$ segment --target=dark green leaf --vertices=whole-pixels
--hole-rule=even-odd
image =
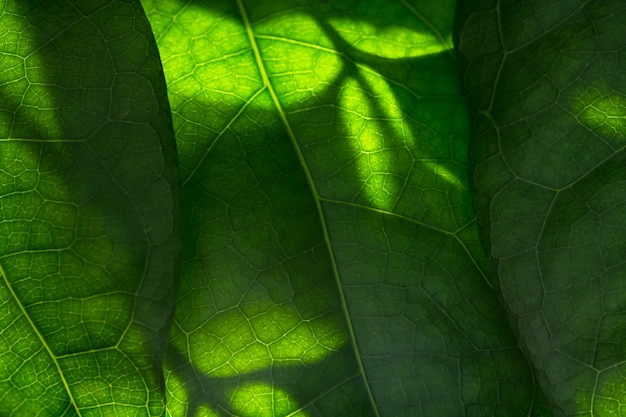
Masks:
[[[548,398],[562,415],[593,416],[622,416],[626,386],[624,376],[626,317],[625,278],[626,230],[623,210],[626,197],[624,138],[626,134],[626,52],[624,48],[626,12],[622,1],[562,2],[489,2],[481,6],[468,1],[469,16],[460,37],[460,51],[469,60],[464,77],[475,111],[474,121],[473,155],[475,163],[476,208],[504,299],[514,316],[515,328]]]

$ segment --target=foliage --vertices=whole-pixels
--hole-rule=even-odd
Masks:
[[[208,1],[194,0],[86,0],[30,1],[7,0],[0,16],[0,416],[27,416],[288,416],[311,417],[352,416],[621,416],[626,400],[624,325],[625,225],[621,209],[626,196],[623,137],[626,133],[624,26],[626,11],[617,1],[576,2],[494,1],[455,1],[311,0]]]

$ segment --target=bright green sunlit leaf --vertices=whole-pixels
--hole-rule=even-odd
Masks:
[[[597,98],[592,102],[587,104],[579,116],[582,123],[588,126],[592,130],[601,132],[605,135],[611,137],[622,138],[626,136],[626,100],[625,96],[618,94],[609,94]]]
[[[306,417],[310,417],[305,413],[298,410],[298,406],[284,391],[273,388],[271,385],[259,384],[243,384],[235,389],[231,396],[231,401],[233,408],[238,415],[244,417],[272,417],[277,415],[281,416]]]

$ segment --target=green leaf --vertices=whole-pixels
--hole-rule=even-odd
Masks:
[[[1,4],[0,21],[0,416],[133,416],[164,415],[162,361],[175,295],[175,277],[180,257],[179,203],[174,142],[162,70],[152,32],[138,2],[92,1],[8,1]]]
[[[7,1],[0,5],[0,417],[64,416],[281,417],[407,416],[478,417],[619,416],[624,414],[624,306],[625,224],[621,209],[626,199],[624,47],[626,8],[618,1],[464,1],[455,12],[455,1],[388,0],[158,0]]]
[[[172,416],[493,416],[527,416],[542,409],[531,370],[520,351],[487,277],[487,261],[481,250],[467,181],[467,118],[457,79],[457,66],[450,42],[454,2],[258,1],[254,2],[148,1],[142,2],[153,27],[163,62],[178,145],[184,210],[184,269],[166,363],[168,409]]]
[[[626,56],[622,41],[626,35],[626,9],[621,1],[564,2],[466,2],[468,16],[460,37],[460,51],[468,60],[464,77],[475,110],[473,150],[477,213],[504,299],[514,317],[514,325],[546,394],[558,414],[584,416],[624,416],[626,306],[624,277],[626,273],[626,232],[623,207],[626,200],[626,179],[624,141],[626,134],[626,83],[623,74]]]

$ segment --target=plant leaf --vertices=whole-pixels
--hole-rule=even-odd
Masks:
[[[480,3],[466,2],[468,16],[460,37],[460,50],[468,60],[464,78],[475,111],[473,144],[477,211],[504,299],[514,316],[515,327],[550,401],[561,415],[598,416],[623,414],[625,355],[623,336],[626,330],[625,312],[626,232],[623,209],[626,198],[626,178],[624,144],[626,133],[626,83],[622,73],[626,58],[624,47],[626,11],[622,2],[500,2],[493,1]]]
[[[164,66],[178,145],[184,205],[184,269],[166,367],[168,409],[172,416],[452,416],[533,416],[545,412],[529,366],[520,351],[488,280],[487,261],[481,250],[467,183],[467,120],[450,39],[454,2],[242,1],[217,2],[144,0],[144,6],[156,36]]]
[[[2,2],[0,20],[0,215],[0,416],[143,416],[164,414],[162,360],[175,294],[175,275],[180,254],[177,176],[173,135],[162,70],[150,28],[138,2],[58,1]]]

